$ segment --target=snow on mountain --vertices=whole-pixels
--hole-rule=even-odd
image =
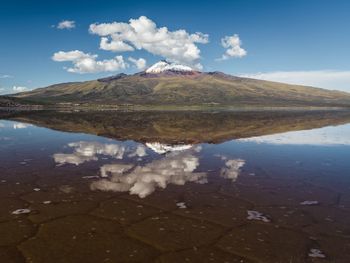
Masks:
[[[146,70],[146,73],[157,74],[166,71],[187,72],[190,72],[194,70],[191,67],[175,63],[168,62],[168,61],[163,60],[156,63],[150,67]]]

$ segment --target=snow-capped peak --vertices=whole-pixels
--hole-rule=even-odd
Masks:
[[[166,71],[187,72],[190,72],[194,70],[191,67],[175,63],[168,62],[168,61],[163,60],[156,63],[150,67],[146,70],[146,73],[157,74]]]

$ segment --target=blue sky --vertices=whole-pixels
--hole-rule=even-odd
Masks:
[[[95,1],[19,1],[2,1],[0,11],[0,93],[6,93],[39,87],[61,82],[89,80],[122,72],[133,73],[139,70],[129,58],[144,59],[148,66],[163,58],[194,66],[202,65],[203,71],[212,71],[217,70],[232,74],[299,84],[311,85],[333,89],[350,90],[350,68],[349,64],[350,52],[350,1],[332,0],[255,1],[251,0],[211,1]],[[158,43],[155,34],[129,36],[130,19],[134,19],[140,25],[146,25],[139,18],[143,16],[156,25],[155,31],[162,27],[168,28],[162,43]],[[116,32],[124,36],[112,40],[116,33],[104,34],[106,29],[112,22],[123,23],[126,30]],[[180,54],[171,51],[174,45],[188,47]],[[112,46],[121,42],[134,51],[124,51],[119,47]],[[101,48],[100,42],[105,36],[110,47]],[[151,46],[145,42],[145,35],[156,42]],[[93,23],[100,27],[89,32],[89,28]],[[181,29],[185,30],[183,35],[175,33]],[[144,32],[150,29],[146,26],[140,30]],[[122,56],[122,62],[117,60],[115,56]],[[58,28],[61,21],[75,21],[64,23]],[[145,63],[139,63],[139,68]],[[78,51],[73,54],[69,51]]]

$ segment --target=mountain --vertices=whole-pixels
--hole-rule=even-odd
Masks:
[[[184,65],[160,61],[144,71],[132,75],[120,74],[111,77],[89,81],[57,84],[27,92],[11,95],[16,98],[24,99],[38,103],[66,103],[116,105],[128,104],[137,105],[198,105],[263,106],[350,106],[350,94],[345,92],[325,90],[324,89],[273,82],[232,76],[219,72],[201,72]]]

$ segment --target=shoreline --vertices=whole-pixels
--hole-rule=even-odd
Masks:
[[[218,106],[196,105],[191,106],[185,105],[113,105],[115,106],[107,105],[83,105],[75,106],[45,105],[21,105],[23,106],[9,107],[0,107],[0,111],[40,111],[44,110],[61,111],[300,111],[331,110],[350,110],[350,107],[340,106],[249,106],[245,105],[229,106]]]

